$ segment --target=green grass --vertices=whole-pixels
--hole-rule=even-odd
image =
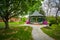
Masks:
[[[12,26],[17,26],[21,24],[24,24],[24,22],[9,22],[9,25]]]
[[[58,25],[57,27],[55,23],[54,25],[53,25],[49,27],[42,28],[43,32],[52,37],[56,40],[60,40],[60,25],[58,28]]]
[[[24,24],[24,22],[9,22],[9,26],[11,27],[12,26],[18,26],[22,24]],[[0,28],[4,28],[5,25],[4,22],[0,22]]]
[[[9,22],[10,29],[3,29],[4,27],[4,23],[2,22],[0,22],[0,40],[33,40],[31,32],[32,32],[32,28],[28,26],[20,26],[18,25],[23,24],[23,22]]]
[[[4,28],[4,23],[2,22],[0,22],[0,28]]]
[[[32,38],[31,31],[32,33],[32,28],[28,26],[24,26],[18,27],[19,26],[13,27],[12,25],[12,28],[8,29],[4,30],[6,29],[0,29],[0,40],[33,40]]]

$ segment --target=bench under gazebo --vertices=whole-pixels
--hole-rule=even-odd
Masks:
[[[42,24],[42,23],[44,20],[44,16],[37,11],[36,11],[31,15],[29,17],[30,23],[33,24]]]

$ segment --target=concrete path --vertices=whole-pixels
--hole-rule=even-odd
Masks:
[[[23,25],[27,26],[31,26],[33,28],[32,32],[32,36],[34,40],[54,40],[54,39],[50,37],[41,30],[40,28],[45,27],[47,26],[45,25],[33,25],[27,24],[29,25],[25,24]]]

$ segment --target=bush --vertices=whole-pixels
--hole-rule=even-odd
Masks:
[[[49,27],[53,30],[56,30],[54,29],[58,26],[55,24],[53,24]]]
[[[55,19],[51,19],[49,22],[52,24],[56,24],[56,20]]]
[[[24,22],[26,22],[27,18],[23,17],[22,20]]]
[[[58,23],[60,23],[60,17],[58,17]]]
[[[56,18],[52,16],[50,17],[46,17],[46,18],[50,25],[51,24],[56,24]],[[60,17],[58,17],[58,23],[60,23]]]
[[[49,22],[50,27],[52,24],[56,24],[56,20],[55,17],[46,17],[48,22]]]

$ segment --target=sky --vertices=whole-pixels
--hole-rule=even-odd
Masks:
[[[57,5],[59,5],[59,0],[44,0],[42,4],[42,8],[46,14],[46,16],[55,16],[57,12],[58,9]],[[58,15],[60,16],[60,11],[58,11]]]

